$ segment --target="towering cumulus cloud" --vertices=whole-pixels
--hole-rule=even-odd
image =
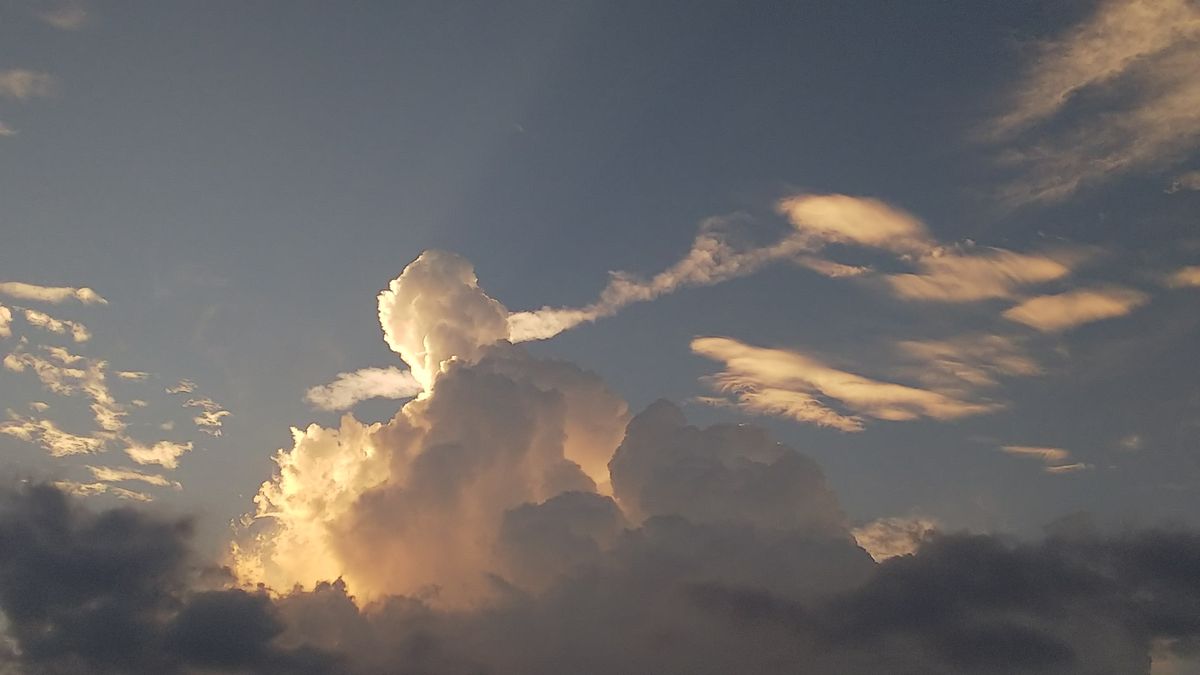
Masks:
[[[346,414],[337,428],[294,429],[292,446],[276,453],[277,473],[263,484],[230,552],[231,578],[190,554],[190,524],[121,509],[95,514],[81,509],[59,487],[0,485],[0,609],[7,622],[0,648],[0,673],[224,673],[453,674],[764,673],[1052,673],[1112,675],[1149,672],[1152,660],[1182,662],[1200,638],[1200,536],[1180,531],[1133,532],[1115,538],[1079,533],[1024,545],[989,536],[940,533],[938,523],[924,518],[888,518],[852,530],[818,464],[753,427],[734,423],[698,428],[671,402],[658,401],[630,420],[625,404],[594,375],[565,362],[538,359],[503,339],[506,309],[481,291],[470,264],[455,255],[421,255],[380,298],[385,333],[424,389],[385,423],[365,424]],[[797,392],[833,399],[863,417],[965,414],[960,403],[834,370],[805,357],[708,339],[701,351],[743,350],[725,355],[729,373],[750,373],[761,358],[777,359]],[[167,483],[152,473],[95,471],[96,477]]]

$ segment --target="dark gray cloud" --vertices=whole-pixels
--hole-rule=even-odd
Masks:
[[[206,590],[212,571],[196,566],[188,543],[193,530],[189,521],[159,518],[123,507],[94,514],[78,505],[66,494],[47,484],[0,489],[0,609],[8,622],[7,632],[16,647],[9,656],[24,673],[175,673],[201,666],[220,672],[329,672],[330,658],[310,650],[282,650],[271,642],[283,629],[267,596],[236,589]]]

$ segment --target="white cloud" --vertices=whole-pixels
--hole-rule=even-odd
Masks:
[[[143,444],[130,440],[124,452],[135,462],[142,465],[158,465],[168,469],[177,469],[179,457],[192,450],[194,445],[190,442],[180,443],[163,440],[150,445]]]
[[[47,96],[54,90],[54,80],[49,74],[18,68],[0,71],[0,96],[11,98],[23,101],[35,97]]]
[[[1200,6],[1189,0],[1107,0],[1089,17],[1057,39],[1041,44],[1031,65],[1012,94],[1008,108],[993,120],[989,131],[995,141],[1019,139],[1019,146],[1004,153],[1005,161],[1023,169],[1023,175],[1003,190],[1005,199],[1015,204],[1062,199],[1080,188],[1132,170],[1169,164],[1187,155],[1200,141],[1200,78],[1194,77],[1200,62]],[[1056,123],[1068,116],[1081,121],[1065,125]]]
[[[1149,296],[1139,291],[1118,287],[1080,289],[1055,295],[1037,296],[1005,311],[1002,315],[1007,319],[1027,325],[1043,332],[1059,332],[1085,324],[1126,315],[1148,302]]]
[[[966,401],[938,392],[872,379],[830,367],[813,357],[795,351],[755,347],[724,337],[705,337],[694,339],[691,346],[694,353],[722,362],[725,370],[706,379],[718,390],[732,394],[738,407],[754,413],[782,415],[799,421],[850,431],[862,430],[862,416],[895,421],[928,418],[947,420],[990,412],[1000,408],[997,404]],[[834,401],[856,414],[848,415],[835,411],[831,406]]]
[[[844,244],[891,251],[898,254],[925,254],[935,247],[936,243],[923,223],[914,216],[876,199],[834,194],[822,195],[800,195],[780,200],[778,210],[786,216],[799,233],[818,245],[833,244]]]
[[[12,335],[11,329],[12,313],[10,309],[4,305],[0,305],[0,337],[8,337]]]
[[[330,384],[310,388],[305,395],[306,400],[316,407],[323,410],[346,410],[361,401],[373,398],[384,398],[395,399],[408,398],[419,394],[423,389],[410,372],[394,367],[385,368],[365,368],[354,372],[338,374],[337,378]]]
[[[11,281],[9,282],[0,282],[0,294],[24,300],[45,302],[57,304],[70,300],[75,300],[83,304],[107,304],[109,302],[90,288],[58,287],[49,287]]]

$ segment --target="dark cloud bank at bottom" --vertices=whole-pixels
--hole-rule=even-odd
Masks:
[[[685,425],[677,408],[662,401],[634,419],[612,465],[615,491],[646,516],[640,527],[628,525],[609,497],[574,491],[508,511],[496,555],[508,573],[490,578],[495,599],[475,609],[443,609],[427,598],[395,596],[360,605],[340,580],[277,596],[231,587],[229,575],[193,557],[189,522],[125,508],[94,513],[50,485],[11,485],[0,491],[0,607],[7,621],[0,673],[135,673],[559,674],[564,673],[1149,673],[1152,649],[1188,657],[1200,652],[1200,534],[1179,530],[1140,530],[1119,535],[1063,534],[1032,543],[968,534],[936,534],[912,554],[877,564],[835,523],[839,508],[814,463],[757,435],[750,439],[770,464],[708,461],[759,431],[731,425],[701,430]],[[782,476],[789,487],[771,487]]]

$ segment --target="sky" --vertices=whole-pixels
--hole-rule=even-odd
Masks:
[[[793,672],[800,662],[818,672],[1200,672],[1200,446],[1200,6],[1193,0],[942,2],[131,2],[10,0],[0,3],[0,545],[0,672]],[[101,570],[76,583],[71,569]]]

